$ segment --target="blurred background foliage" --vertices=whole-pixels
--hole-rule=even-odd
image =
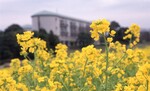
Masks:
[[[20,47],[17,42],[16,35],[18,33],[23,33],[25,30],[20,25],[16,24],[13,24],[11,25],[3,31],[0,31],[0,64],[3,64],[7,62],[10,62],[10,59],[14,58],[18,58],[22,59],[24,57],[20,56]],[[39,30],[33,30],[34,34],[34,37],[37,37],[42,39],[46,41],[47,45],[47,47],[50,51],[50,49],[55,50],[55,46],[60,42],[58,36],[56,36],[51,30],[48,34],[45,29],[41,29]],[[128,27],[124,27],[120,26],[118,22],[114,21],[112,21],[110,25],[110,30],[115,30],[116,32],[115,36],[113,40],[114,42],[117,41],[118,41],[124,44],[128,44],[129,42],[129,40],[123,40],[124,32],[124,31],[128,29]],[[90,36],[90,32],[80,32],[76,41],[80,43],[79,44],[75,49],[79,49],[86,46],[94,43],[93,39]],[[150,32],[146,31],[142,31],[141,34],[140,39],[140,43],[147,42],[149,42],[150,40]],[[99,41],[100,41],[100,45],[96,45],[100,47],[103,43],[104,41],[102,37],[101,37]],[[110,36],[109,33],[105,35],[109,37]]]

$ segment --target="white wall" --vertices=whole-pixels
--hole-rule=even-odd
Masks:
[[[54,34],[59,35],[60,33],[59,34],[58,23],[58,18],[53,16],[40,16],[39,18],[40,24],[40,28],[42,28],[46,30],[48,34],[50,31],[51,30],[52,30]],[[32,17],[33,30],[38,30],[38,17]]]
[[[67,22],[68,26],[67,28],[68,34],[68,36],[64,37],[60,36],[60,30],[61,32],[60,25],[60,20],[64,19],[64,18],[59,17],[55,16],[39,16],[40,24],[40,28],[42,28],[46,30],[48,34],[49,33],[51,29],[55,35],[59,36],[60,40],[71,40],[69,41],[74,40],[72,41],[76,40],[74,38],[70,36],[71,29],[70,28],[70,22],[72,21],[76,23],[77,29],[78,34],[80,32],[79,29],[80,24],[82,24],[85,28],[87,23],[85,22],[81,22],[77,20],[65,19]],[[32,17],[32,20],[33,30],[38,30],[38,17],[34,16],[36,17]]]
[[[38,30],[38,17],[32,17],[32,30]]]
[[[41,28],[44,28],[47,32],[48,33],[52,30],[54,34],[58,35],[58,31],[56,29],[56,24],[55,17],[45,16],[40,16],[40,20]]]

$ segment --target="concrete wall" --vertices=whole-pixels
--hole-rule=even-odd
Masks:
[[[32,30],[38,30],[38,17],[32,17]]]
[[[38,16],[40,17],[36,16],[38,17],[32,17],[33,30],[39,30],[39,27],[40,26],[40,28],[42,28],[46,30],[48,34],[51,30],[52,30],[54,34],[59,35],[60,35],[59,28],[58,30],[58,25],[59,21],[58,23],[58,17],[50,16]],[[39,20],[40,24],[40,25],[38,23]]]
[[[82,25],[84,27],[86,27],[88,23],[79,21],[78,20],[74,20],[60,17],[56,16],[36,16],[32,17],[32,20],[33,30],[39,30],[38,21],[40,22],[40,28],[42,28],[46,30],[48,34],[49,33],[51,29],[55,35],[59,36],[60,41],[75,41],[77,37],[75,38],[76,37],[71,37],[71,35],[70,22],[73,22],[71,21],[75,22],[77,31],[77,33],[82,32],[78,30],[80,29],[78,28]],[[61,36],[60,31],[61,31],[60,26],[60,20],[64,20],[66,21],[68,26],[67,28],[68,36]]]

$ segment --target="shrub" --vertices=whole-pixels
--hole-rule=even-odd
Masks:
[[[62,44],[58,44],[55,51],[56,53],[56,57],[53,56],[52,53],[47,50],[46,46],[46,42],[38,38],[32,37],[33,33],[28,31],[23,34],[17,34],[17,40],[22,49],[21,53],[25,58],[21,64],[19,59],[13,59],[10,65],[10,69],[0,71],[1,75],[0,76],[0,90],[5,91],[64,91],[149,91],[150,85],[149,83],[150,79],[150,60],[143,51],[137,48],[134,48],[139,40],[139,32],[140,28],[136,25],[131,25],[131,27],[127,30],[130,35],[126,35],[124,39],[130,39],[133,34],[135,37],[135,41],[131,41],[129,46],[124,45],[118,42],[113,43],[111,38],[115,36],[115,32],[112,32],[110,37],[106,39],[105,33],[110,31],[109,26],[110,23],[106,20],[102,19],[104,20],[93,21],[90,27],[92,28],[91,32],[91,36],[94,40],[98,40],[100,36],[104,37],[105,45],[105,51],[103,54],[102,49],[97,49],[92,45],[85,47],[80,51],[75,51],[74,53],[70,54],[67,53],[67,46]],[[28,53],[33,53],[34,57],[33,61],[28,57]]]

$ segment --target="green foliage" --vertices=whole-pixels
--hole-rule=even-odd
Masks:
[[[52,31],[50,31],[50,33],[48,35],[48,47],[53,49],[54,50],[55,50],[55,46],[60,42],[58,36],[54,35]]]
[[[91,37],[90,33],[84,32],[80,32],[78,35],[77,41],[80,43],[80,47],[84,47],[93,43],[94,41]]]
[[[125,32],[128,28],[126,27],[122,27],[119,25],[120,24],[115,21],[112,21],[110,25],[110,33],[112,30],[116,31],[115,37],[113,39],[114,42],[118,41],[123,44],[129,44],[129,40],[123,40],[123,38],[125,35],[124,31]],[[109,34],[108,37],[110,36]]]
[[[17,24],[13,24],[11,25],[7,28],[5,29],[5,33],[12,32],[22,32],[23,30],[23,28]]]
[[[51,30],[48,34],[45,29],[40,29],[39,32],[35,31],[34,32],[34,37],[37,37],[42,39],[46,41],[47,45],[48,50],[49,49],[51,49],[55,50],[55,46],[60,42],[58,36],[56,36]]]
[[[21,58],[20,53],[20,47],[17,42],[16,35],[18,33],[23,33],[23,28],[22,28],[18,25],[17,24],[13,24],[9,26],[5,31],[0,33],[0,53],[1,57],[0,55],[0,60],[5,60],[9,59],[16,58],[16,57]]]
[[[110,30],[118,30],[116,29],[121,27],[120,26],[118,22],[114,21],[112,21],[110,25]]]
[[[128,65],[125,69],[125,74],[126,72],[125,76],[127,77],[131,77],[135,76],[136,72],[137,74],[138,68],[137,64],[132,64]],[[134,70],[133,71],[133,69],[134,69]]]

